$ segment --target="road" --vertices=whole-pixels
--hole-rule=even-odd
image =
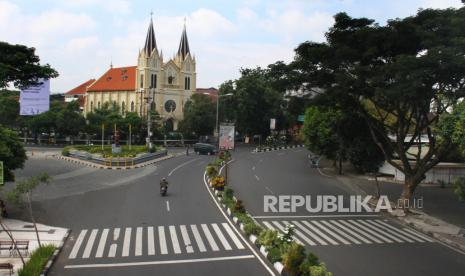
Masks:
[[[334,275],[356,276],[363,275],[403,275],[407,276],[444,275],[462,275],[465,270],[465,256],[433,239],[398,223],[386,216],[369,213],[310,213],[302,207],[295,212],[277,213],[264,212],[264,195],[309,195],[313,198],[318,195],[342,195],[345,199],[352,193],[351,189],[335,179],[318,170],[311,167],[308,161],[308,151],[302,148],[262,153],[251,153],[249,149],[239,149],[233,154],[234,161],[229,166],[229,182],[238,198],[243,200],[245,207],[259,222],[262,226],[278,230],[291,223],[296,226],[296,240],[318,255]]]
[[[273,275],[274,271],[217,208],[203,181],[204,168],[213,157],[192,155],[173,158],[144,168],[129,170],[104,170],[85,167],[49,158],[39,157],[28,159],[25,169],[18,172],[19,178],[46,171],[53,176],[53,183],[39,187],[34,193],[34,211],[38,222],[72,229],[72,231],[49,275],[211,275],[220,273],[224,275]],[[166,176],[170,184],[167,197],[159,196],[159,180]]]

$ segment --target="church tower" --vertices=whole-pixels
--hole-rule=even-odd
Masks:
[[[145,44],[143,49],[139,51],[138,62],[136,76],[136,89],[138,96],[138,104],[139,110],[136,111],[143,117],[146,116],[149,110],[156,109],[156,102],[155,95],[160,89],[160,79],[163,62],[163,54],[158,52],[152,18],[151,19],[149,27],[147,32]]]
[[[174,60],[175,64],[180,68],[181,74],[181,78],[183,81],[184,92],[188,99],[196,89],[196,65],[195,56],[192,56],[189,46],[186,29],[186,22],[184,19],[184,25],[179,46],[178,51]]]

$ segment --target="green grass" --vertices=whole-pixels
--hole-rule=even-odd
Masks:
[[[121,153],[116,154],[112,154],[112,149],[110,145],[105,145],[102,151],[101,145],[76,145],[74,146],[65,147],[70,150],[73,149],[84,151],[94,154],[102,154],[103,157],[135,157],[137,154],[142,153],[149,152],[148,148],[144,145],[132,145],[130,150],[128,145],[121,145]],[[155,145],[151,152],[155,152],[157,149]]]
[[[30,260],[26,262],[25,266],[18,271],[18,275],[21,276],[39,276],[41,273],[47,262],[49,258],[53,253],[55,249],[55,245],[45,245],[47,246],[42,246],[42,247],[35,250],[31,255]]]

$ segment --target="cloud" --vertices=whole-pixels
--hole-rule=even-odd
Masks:
[[[459,8],[463,6],[463,2],[462,4],[460,0],[440,0],[442,1],[434,0],[422,0],[420,5],[423,9],[424,8],[443,9],[452,7],[455,8]]]
[[[98,43],[99,40],[97,36],[93,35],[95,36],[90,36],[74,38],[68,41],[68,42],[65,49],[71,53],[76,53],[76,52],[91,48],[91,47],[95,47]]]

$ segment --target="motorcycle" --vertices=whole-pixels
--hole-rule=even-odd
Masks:
[[[160,188],[160,192],[161,196],[165,196],[167,192],[167,186],[161,186]]]

